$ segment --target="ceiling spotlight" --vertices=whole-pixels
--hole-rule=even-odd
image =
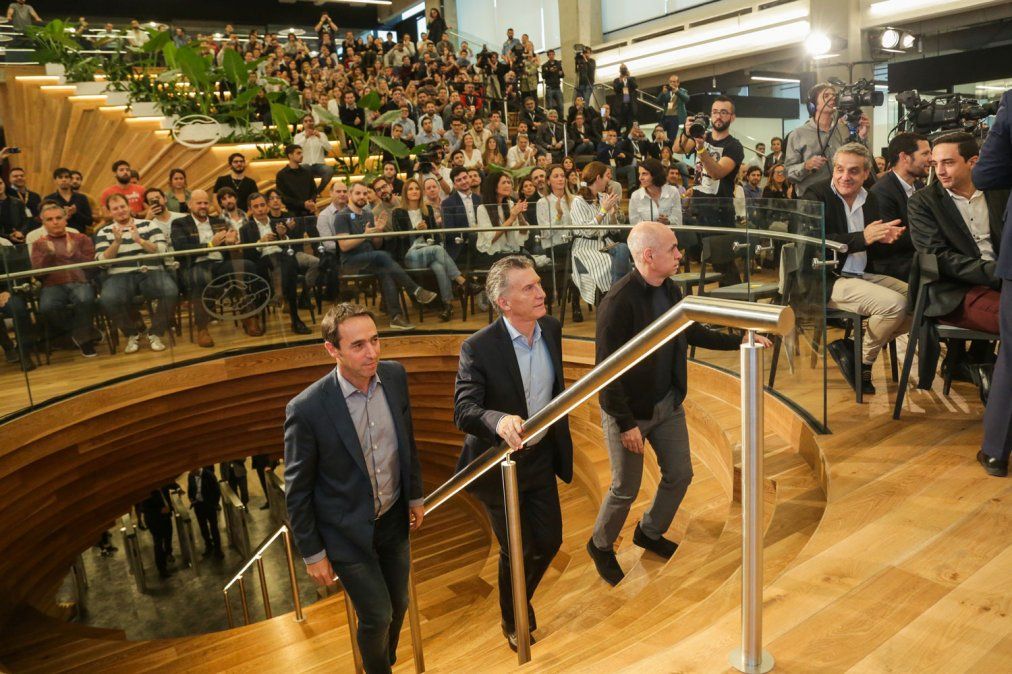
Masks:
[[[887,28],[881,33],[880,40],[881,46],[886,49],[895,49],[900,43],[900,32],[891,28]]]
[[[805,48],[808,54],[815,56],[821,56],[826,54],[832,49],[832,41],[830,37],[824,33],[820,32],[810,32],[805,41]]]
[[[900,43],[901,48],[906,50],[912,49],[915,45],[917,40],[916,36],[910,33],[903,33]]]

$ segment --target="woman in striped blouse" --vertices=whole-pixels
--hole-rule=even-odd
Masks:
[[[604,293],[610,288],[612,281],[613,256],[604,250],[613,245],[604,238],[610,231],[595,229],[578,229],[582,227],[602,225],[616,210],[620,199],[619,195],[608,192],[607,165],[593,160],[585,166],[582,173],[582,186],[579,194],[573,198],[570,208],[570,216],[573,227],[572,236],[572,276],[574,284],[579,288],[581,298],[588,304],[595,304],[597,291]]]

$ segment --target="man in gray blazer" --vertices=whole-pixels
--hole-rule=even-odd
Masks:
[[[357,636],[365,671],[370,674],[388,673],[394,663],[398,638],[408,604],[408,578],[410,567],[409,532],[419,529],[424,515],[421,475],[413,431],[406,374],[402,364],[379,360],[380,344],[374,317],[365,307],[346,303],[334,306],[321,322],[325,349],[336,362],[336,369],[306,388],[287,405],[285,427],[285,473],[287,510],[294,537],[312,579],[323,586],[340,579],[360,619]]]

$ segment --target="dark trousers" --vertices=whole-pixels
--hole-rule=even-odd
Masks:
[[[677,116],[665,116],[661,118],[660,124],[666,133],[669,141],[672,141],[678,138],[680,128],[683,122],[681,118]]]
[[[190,296],[191,309],[194,315],[194,320],[198,329],[205,329],[212,319],[204,303],[204,292],[208,285],[226,275],[237,273],[253,273],[255,267],[246,259],[226,259],[218,262],[209,260],[195,263],[187,270],[186,278]],[[209,297],[206,301],[211,302],[219,298]]]
[[[94,291],[91,285],[86,283],[67,283],[45,287],[41,290],[39,305],[40,311],[54,334],[61,334],[69,331],[74,339],[80,344],[93,341],[92,324],[96,301]]]
[[[359,621],[357,638],[366,674],[389,674],[396,659],[396,650],[401,629],[408,605],[408,582],[410,567],[410,553],[408,533],[408,517],[406,504],[402,499],[375,522],[373,544],[373,558],[367,562],[349,563],[331,559],[332,565],[355,609]]]
[[[221,540],[218,523],[217,503],[207,503],[199,502],[194,504],[193,509],[205,546],[205,550],[221,550]]]
[[[1000,298],[999,325],[1002,345],[998,352],[997,361],[995,365],[989,397],[984,416],[984,436],[982,446],[983,452],[989,456],[1005,461],[1009,459],[1012,442],[1012,347],[1012,317],[1012,280],[1003,280]]]
[[[160,572],[167,572],[167,558],[172,552],[172,521],[169,515],[160,514],[155,517],[145,517],[145,522],[152,536],[156,566]]]
[[[272,281],[273,271],[278,270],[281,280],[282,292],[289,310],[292,321],[298,320],[297,278],[299,269],[297,260],[295,256],[282,252],[260,257],[256,264],[257,274],[262,277],[273,290],[274,286]]]
[[[0,308],[0,344],[6,352],[16,347],[8,334],[4,319],[13,318],[14,329],[21,358],[24,359],[28,357],[28,350],[33,342],[31,331],[31,323],[26,305],[20,296],[12,293],[6,304]],[[0,286],[0,291],[4,290]]]
[[[550,486],[519,492],[522,537],[528,613],[532,630],[536,628],[536,619],[530,602],[540,582],[562,544],[562,522],[557,483],[553,478]],[[501,501],[493,504],[485,503],[490,522],[500,546],[498,577],[500,606],[503,624],[508,631],[514,631],[515,625],[509,554],[508,531],[505,505]]]
[[[388,252],[372,250],[359,253],[353,252],[345,255],[342,267],[344,271],[354,274],[363,272],[376,274],[380,280],[382,292],[388,315],[392,318],[402,313],[398,288],[403,288],[411,294],[418,288],[418,284],[410,278]]]

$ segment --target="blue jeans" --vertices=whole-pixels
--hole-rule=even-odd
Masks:
[[[408,580],[410,568],[407,507],[402,498],[374,523],[373,557],[370,561],[353,563],[331,560],[332,565],[355,609],[359,621],[357,639],[366,674],[388,674],[396,658],[396,650],[400,632],[408,606]]]
[[[631,271],[633,266],[631,253],[626,243],[620,242],[607,251],[612,256],[611,275],[611,279],[612,285]]]
[[[133,272],[110,274],[103,282],[99,300],[99,304],[115,325],[128,337],[138,334],[138,328],[129,317],[129,309],[137,294],[154,303],[150,333],[161,338],[168,327],[170,318],[173,314],[178,296],[178,289],[174,280],[162,269],[152,269],[147,272]]]
[[[335,172],[335,168],[325,164],[312,164],[307,166],[307,167],[314,178],[319,178],[320,180],[319,186],[317,194],[323,193],[331,180]]]
[[[92,341],[92,324],[95,306],[95,295],[92,286],[86,283],[68,283],[43,287],[40,296],[40,312],[47,323],[59,333],[69,330],[74,340],[80,344]]]
[[[440,296],[444,304],[448,305],[453,301],[452,286],[453,280],[461,275],[459,269],[447,252],[443,247],[437,244],[411,249],[405,254],[405,261],[411,268],[428,268],[432,271],[436,278]]]
[[[385,251],[368,251],[344,253],[342,270],[348,273],[374,273],[379,277],[382,292],[388,315],[393,318],[401,313],[400,296],[398,290],[398,286],[413,294],[419,286],[406,274],[401,266]]]
[[[592,97],[593,97],[593,85],[582,85],[576,87],[574,96],[582,96],[589,107],[593,105]]]
[[[563,94],[561,88],[550,88],[546,86],[545,93],[545,107],[549,109],[554,109],[558,112],[560,119],[563,115],[562,109],[563,107]]]

